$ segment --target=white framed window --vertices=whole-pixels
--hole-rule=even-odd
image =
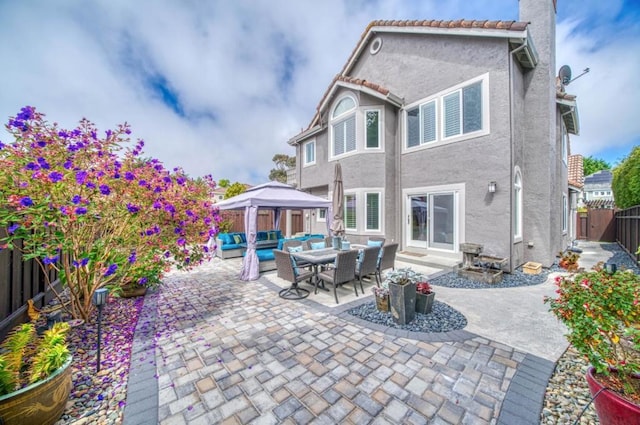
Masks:
[[[562,226],[562,230],[563,234],[567,233],[568,227],[569,210],[568,205],[568,200],[567,195],[563,193],[562,198],[563,205]]]
[[[317,221],[320,222],[326,222],[326,219],[327,209],[321,208],[322,209],[317,209],[316,213]]]
[[[513,213],[514,235],[514,242],[521,241],[523,236],[523,193],[522,176],[520,171],[517,166],[515,170],[514,187],[514,200]]]
[[[315,165],[316,161],[316,157],[315,140],[311,140],[311,141],[304,143],[302,147],[303,149],[303,166]]]
[[[344,96],[336,105],[331,116],[331,156],[336,157],[356,150],[356,110],[357,105],[355,100],[350,96]]]
[[[381,230],[381,192],[365,192],[365,231],[375,231],[377,232]]]
[[[379,149],[381,145],[380,139],[381,133],[381,124],[380,120],[381,116],[381,110],[364,110],[365,132],[365,149]]]
[[[489,98],[488,94],[489,80],[489,74],[485,74],[448,89],[408,106],[405,112],[405,138],[404,149],[410,150],[422,147],[429,147],[489,134]]]
[[[355,193],[350,193],[344,195],[344,222],[345,230],[357,231],[357,197]]]

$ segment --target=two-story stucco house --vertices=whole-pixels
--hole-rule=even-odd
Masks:
[[[427,256],[461,258],[459,243],[470,242],[484,244],[484,252],[509,259],[509,270],[531,260],[548,266],[568,243],[569,215],[567,172],[568,133],[578,134],[578,121],[575,97],[564,93],[564,86],[557,87],[555,53],[556,0],[520,0],[520,21],[373,21],[365,30],[347,62],[326,91],[308,128],[288,141],[297,148],[296,186],[317,195],[331,197],[335,160],[342,165],[345,199],[345,225],[348,238],[360,243],[372,235],[384,235],[388,241],[398,241],[401,252]],[[313,213],[312,231],[327,231],[323,213]]]

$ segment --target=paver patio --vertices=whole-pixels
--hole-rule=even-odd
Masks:
[[[279,287],[263,276],[259,281],[245,282],[238,279],[239,261],[215,260],[189,273],[175,272],[169,275],[159,292],[146,296],[144,314],[138,323],[124,423],[199,424],[225,423],[286,424],[385,423],[476,424],[511,423],[514,417],[521,423],[537,423],[547,379],[553,368],[552,362],[466,331],[457,331],[444,334],[421,334],[372,326],[343,312],[349,305],[326,307],[315,302],[312,295],[305,301],[282,300],[277,294]],[[362,295],[354,302],[364,302]]]

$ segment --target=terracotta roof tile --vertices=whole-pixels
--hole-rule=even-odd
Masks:
[[[581,188],[584,186],[583,159],[582,155],[577,154],[575,155],[570,155],[568,158],[568,180],[570,185]]]

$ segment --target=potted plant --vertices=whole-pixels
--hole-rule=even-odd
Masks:
[[[390,309],[393,317],[396,323],[403,325],[412,321],[415,316],[416,290],[416,283],[420,281],[425,281],[425,277],[410,268],[400,268],[402,269],[393,270],[387,273],[385,277],[386,284],[388,285],[390,297]]]
[[[416,313],[427,314],[431,312],[435,296],[435,291],[434,293],[431,286],[427,281],[423,281],[416,284],[416,305],[415,309]]]
[[[568,327],[567,339],[591,364],[586,377],[593,397],[596,410],[602,425],[640,423],[640,277],[630,271],[607,272],[599,262],[591,271],[556,277],[557,291],[557,298],[545,298],[555,316]]]
[[[21,325],[8,336],[0,351],[0,423],[7,425],[53,425],[62,415],[72,387],[70,364],[72,360],[66,341],[66,335],[70,326],[64,322],[58,322],[38,336],[33,322]]]
[[[560,258],[558,264],[561,268],[565,269],[570,272],[577,271],[578,269],[578,264],[579,254],[575,252],[569,251],[565,251],[558,254]]]
[[[376,303],[376,307],[379,311],[384,312],[389,312],[389,290],[384,281],[381,287],[374,286],[372,289]]]

